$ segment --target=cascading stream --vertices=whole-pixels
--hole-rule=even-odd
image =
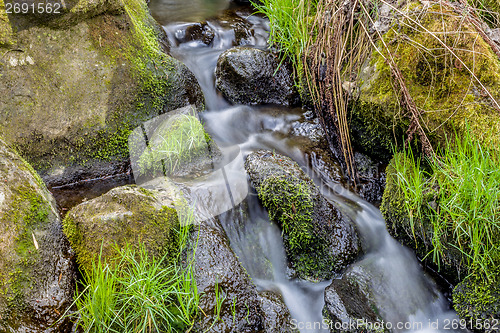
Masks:
[[[350,269],[364,269],[374,277],[370,282],[369,287],[385,321],[405,323],[411,327],[393,328],[394,332],[463,332],[459,330],[445,329],[444,324],[458,319],[449,308],[448,301],[441,295],[433,281],[425,275],[413,253],[394,240],[386,230],[385,222],[377,209],[345,190],[337,183],[321,180],[321,170],[312,169],[312,174],[328,199],[354,221],[362,238],[365,255]],[[187,24],[171,24],[164,27],[171,42],[171,53],[188,66],[197,78],[205,95],[207,111],[202,114],[206,129],[220,147],[237,146],[243,156],[258,149],[267,149],[289,156],[304,168],[308,168],[307,153],[300,142],[287,135],[292,127],[301,119],[302,110],[273,107],[230,106],[217,92],[214,83],[214,71],[218,56],[225,50],[233,46],[235,38],[234,31],[216,20],[207,20],[208,24],[215,35],[211,43],[207,44],[184,37]],[[331,281],[317,283],[289,279],[285,253],[280,231],[277,226],[269,222],[269,217],[254,193],[250,192],[245,203],[219,216],[232,247],[259,289],[280,292],[296,323],[321,322],[324,303],[324,290]],[[246,17],[254,31],[253,38],[245,43],[262,48],[267,42],[268,21],[260,16]],[[220,198],[211,196],[209,205],[218,206]],[[330,332],[325,328],[304,330],[300,332]],[[236,165],[237,171],[244,172],[243,165]],[[242,11],[239,16],[249,15]]]

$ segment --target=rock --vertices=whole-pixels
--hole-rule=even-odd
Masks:
[[[298,333],[298,330],[292,328],[291,320],[292,320],[290,313],[283,300],[282,299],[281,295],[269,291],[265,291],[260,293],[261,299],[261,306],[263,311],[265,315],[265,320],[264,325],[266,333],[273,333],[277,332],[282,333]]]
[[[354,156],[354,160],[358,173],[359,178],[355,188],[356,193],[362,198],[371,203],[378,206],[381,204],[385,186],[386,175],[382,162],[375,163],[369,156],[355,151]]]
[[[414,24],[403,18],[398,18],[405,22],[394,22],[391,29],[382,36],[400,70],[410,94],[418,108],[425,111],[421,113],[420,120],[435,148],[445,142],[445,137],[452,138],[456,130],[460,136],[470,128],[471,133],[485,143],[497,147],[500,143],[500,136],[487,134],[500,132],[500,119],[498,115],[498,109],[466,67],[472,70],[481,83],[491,94],[496,101],[500,101],[500,62],[489,46],[473,27],[461,20],[451,7],[413,2],[402,9],[405,13],[403,17],[417,18],[423,24],[422,28],[414,29]],[[400,94],[393,91],[393,82],[390,69],[384,58],[388,53],[383,47],[381,56],[375,49],[360,70],[358,99],[351,108],[352,121],[350,125],[353,143],[360,151],[380,160],[389,161],[393,151],[394,142],[401,143],[409,126],[409,117],[400,105]],[[429,33],[425,33],[424,28],[430,32],[447,31],[456,31],[451,38],[446,37],[445,42],[461,60],[453,57],[439,41]],[[421,52],[422,47],[432,52]]]
[[[366,285],[357,275],[350,271],[345,273],[341,279],[333,279],[332,283],[325,290],[325,305],[323,309],[324,318],[328,320],[331,333],[347,332],[354,333],[368,333],[385,332],[381,325],[383,321],[376,312],[377,306],[367,290]]]
[[[174,35],[176,40],[178,44],[184,43],[192,41],[199,41],[207,45],[211,44],[215,37],[215,32],[213,28],[206,22],[198,22],[200,23],[195,23],[179,25],[176,30]]]
[[[105,0],[88,1],[82,0],[78,2],[72,0],[66,3],[71,10],[60,15],[14,15],[6,17],[4,9],[0,9],[0,40],[10,39],[11,43],[0,42],[0,52],[5,55],[0,71],[0,129],[7,143],[14,145],[50,186],[55,186],[122,172],[128,168],[128,153],[127,140],[129,133],[143,122],[167,111],[191,104],[201,107],[204,103],[203,94],[194,76],[186,66],[164,53],[164,31],[150,16],[145,2]]]
[[[0,140],[0,309],[0,332],[71,332],[72,323],[67,320],[55,323],[72,303],[75,286],[75,270],[72,251],[62,232],[61,221],[58,215],[55,201],[39,177],[27,162]]]
[[[478,326],[478,331],[483,331],[489,333],[498,332],[498,318],[500,318],[500,284],[498,278],[494,278],[490,282],[487,279],[470,276],[458,284],[453,291],[453,299],[454,307],[461,319],[465,319],[468,323],[471,322]]]
[[[268,211],[271,219],[283,229],[284,244],[288,258],[300,278],[323,279],[330,278],[343,269],[356,258],[360,251],[358,235],[351,223],[321,194],[319,189],[297,164],[287,157],[267,151],[261,150],[246,156],[245,167],[253,186],[257,191],[259,198]]]
[[[176,229],[179,225],[177,214],[173,201],[173,195],[168,199],[165,194],[157,191],[140,188],[134,185],[128,185],[115,188],[100,197],[84,202],[70,210],[63,221],[63,229],[76,253],[78,263],[87,271],[91,271],[93,260],[102,252],[103,259],[113,259],[116,252],[115,246],[122,247],[128,244],[134,246],[144,244],[149,254],[154,255],[175,254],[178,250],[178,238]]]
[[[230,102],[250,105],[265,104],[276,104],[288,106],[296,104],[298,102],[291,71],[285,63],[279,66],[280,62],[279,56],[268,51],[249,47],[237,47],[228,50],[221,54],[218,60],[216,70],[216,86]]]
[[[264,332],[264,315],[259,295],[255,286],[233,252],[223,231],[222,227],[211,226],[204,222],[192,234],[192,243],[197,244],[195,255],[195,266],[197,287],[200,295],[199,306],[202,312],[195,326],[195,332],[239,332],[243,333]]]

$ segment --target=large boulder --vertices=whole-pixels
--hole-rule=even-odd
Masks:
[[[204,223],[192,232],[192,243],[196,245],[194,255],[197,287],[200,294],[199,305],[201,313],[195,327],[197,332],[264,332],[264,324],[265,320],[260,297],[247,272],[241,265],[231,248],[222,228],[215,223],[211,225]]]
[[[72,303],[75,286],[75,270],[72,251],[62,232],[61,221],[58,214],[55,201],[35,171],[13,150],[0,139],[0,313],[0,332],[67,332],[71,330],[71,323],[65,320],[56,323]]]
[[[116,254],[116,249],[123,247],[127,244],[133,246],[143,244],[150,255],[175,255],[178,251],[178,228],[179,224],[178,217],[174,202],[174,195],[154,190],[150,190],[131,185],[114,188],[100,197],[84,202],[70,210],[63,221],[63,229],[76,253],[78,263],[87,271],[91,270],[93,261],[102,253],[102,259],[113,259]]]
[[[394,92],[394,81],[388,62],[385,60],[390,52],[417,107],[421,112],[419,120],[434,147],[445,143],[445,137],[452,138],[456,132],[460,135],[469,130],[484,143],[499,147],[500,136],[487,134],[500,132],[500,120],[498,116],[500,99],[500,61],[488,44],[475,29],[448,5],[412,2],[402,9],[404,15],[396,15],[394,24],[382,37],[387,48],[379,42],[377,50],[373,50],[360,72],[359,85],[355,90],[358,98],[350,110],[352,121],[350,125],[354,145],[366,153],[388,161],[392,155],[394,142],[401,142],[411,122],[408,111],[401,107],[401,92]],[[441,33],[444,31],[454,31],[451,35]],[[496,101],[496,103],[487,95],[486,89]],[[415,27],[415,22],[419,22],[422,26]]]
[[[242,46],[229,49],[220,55],[217,63],[216,72],[216,86],[230,102],[249,105],[266,104],[277,104],[287,106],[297,104],[298,100],[293,81],[292,72],[285,63],[280,65],[280,60],[278,55],[268,51],[255,48]]]
[[[94,1],[65,1],[67,7],[60,14],[6,15],[4,7],[0,7],[0,51],[4,55],[0,71],[0,129],[6,142],[13,144],[50,185],[59,185],[104,175],[122,172],[128,165],[127,138],[131,130],[143,122],[164,112],[190,104],[200,107],[205,103],[201,90],[193,74],[181,63],[166,54],[166,45],[163,31],[150,15],[145,2],[128,0],[123,1],[107,0]]]
[[[300,277],[305,278],[322,279],[331,278],[355,259],[360,252],[359,239],[356,231],[352,224],[321,194],[319,189],[305,172],[293,161],[289,158],[269,151],[261,150],[246,156],[245,167],[252,184],[257,191],[259,198],[268,211],[270,218],[282,228],[285,248],[288,258]]]

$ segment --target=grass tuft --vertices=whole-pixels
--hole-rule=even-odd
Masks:
[[[491,279],[495,268],[500,262],[500,169],[498,168],[500,157],[498,150],[485,147],[468,133],[462,138],[457,136],[453,142],[449,141],[441,156],[425,160],[429,171],[422,171],[419,158],[415,159],[410,150],[405,150],[401,153],[396,154],[393,161],[398,187],[404,195],[406,210],[414,233],[414,221],[429,219],[433,229],[432,243],[433,247],[432,253],[434,262],[438,263],[448,247],[453,247],[459,250],[468,266],[470,273]]]
[[[85,289],[77,294],[75,303],[77,310],[72,316],[78,318],[78,325],[85,333],[132,332],[185,332],[191,328],[197,315],[199,298],[196,284],[193,257],[187,259],[187,264],[180,265],[182,249],[186,247],[189,235],[189,227],[180,227],[181,249],[177,258],[169,258],[165,256],[158,258],[149,255],[143,245],[136,249],[131,246],[127,246],[122,249],[117,249],[118,256],[113,263],[105,262],[100,254],[94,263],[90,272],[85,272],[84,279]]]

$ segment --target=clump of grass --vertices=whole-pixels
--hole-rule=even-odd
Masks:
[[[405,208],[413,228],[415,219],[429,219],[433,229],[433,259],[437,264],[447,247],[455,247],[461,252],[464,260],[468,265],[470,273],[492,279],[493,270],[500,262],[500,171],[499,167],[500,157],[498,150],[483,146],[467,132],[463,138],[457,136],[453,142],[449,141],[441,157],[434,157],[427,160],[429,172],[422,172],[419,159],[414,159],[410,150],[395,155],[393,163],[396,172],[398,188],[402,191],[405,201]],[[431,199],[429,193],[433,194]]]
[[[193,260],[189,259],[186,265],[180,265],[181,251],[177,258],[156,258],[148,254],[143,245],[136,249],[131,246],[127,246],[123,249],[118,249],[119,256],[112,262],[106,262],[100,255],[95,262],[91,271],[84,274],[84,283],[87,287],[81,292],[77,293],[75,304],[77,309],[76,313],[72,315],[78,317],[78,326],[85,332],[135,332],[184,332],[193,326],[198,307],[198,295],[195,277]],[[182,227],[179,232],[181,233],[181,250],[186,246],[189,233],[189,227]]]
[[[302,60],[303,54],[311,36],[310,33],[312,17],[315,13],[315,8],[317,0],[310,1],[306,0],[264,0],[260,1],[251,1],[258,11],[268,17],[270,21],[270,36],[269,41],[271,45],[278,48],[282,55],[283,59],[287,58],[291,60],[299,81],[302,77],[303,71],[303,64]]]
[[[211,139],[204,129],[202,124],[196,117],[189,115],[178,115],[173,117],[168,126],[162,126],[161,129],[164,129],[163,133],[156,133],[150,145],[141,156],[138,162],[139,166],[139,170],[141,174],[165,175],[173,173],[180,168],[183,163],[188,163],[201,154],[208,152],[208,143]]]

